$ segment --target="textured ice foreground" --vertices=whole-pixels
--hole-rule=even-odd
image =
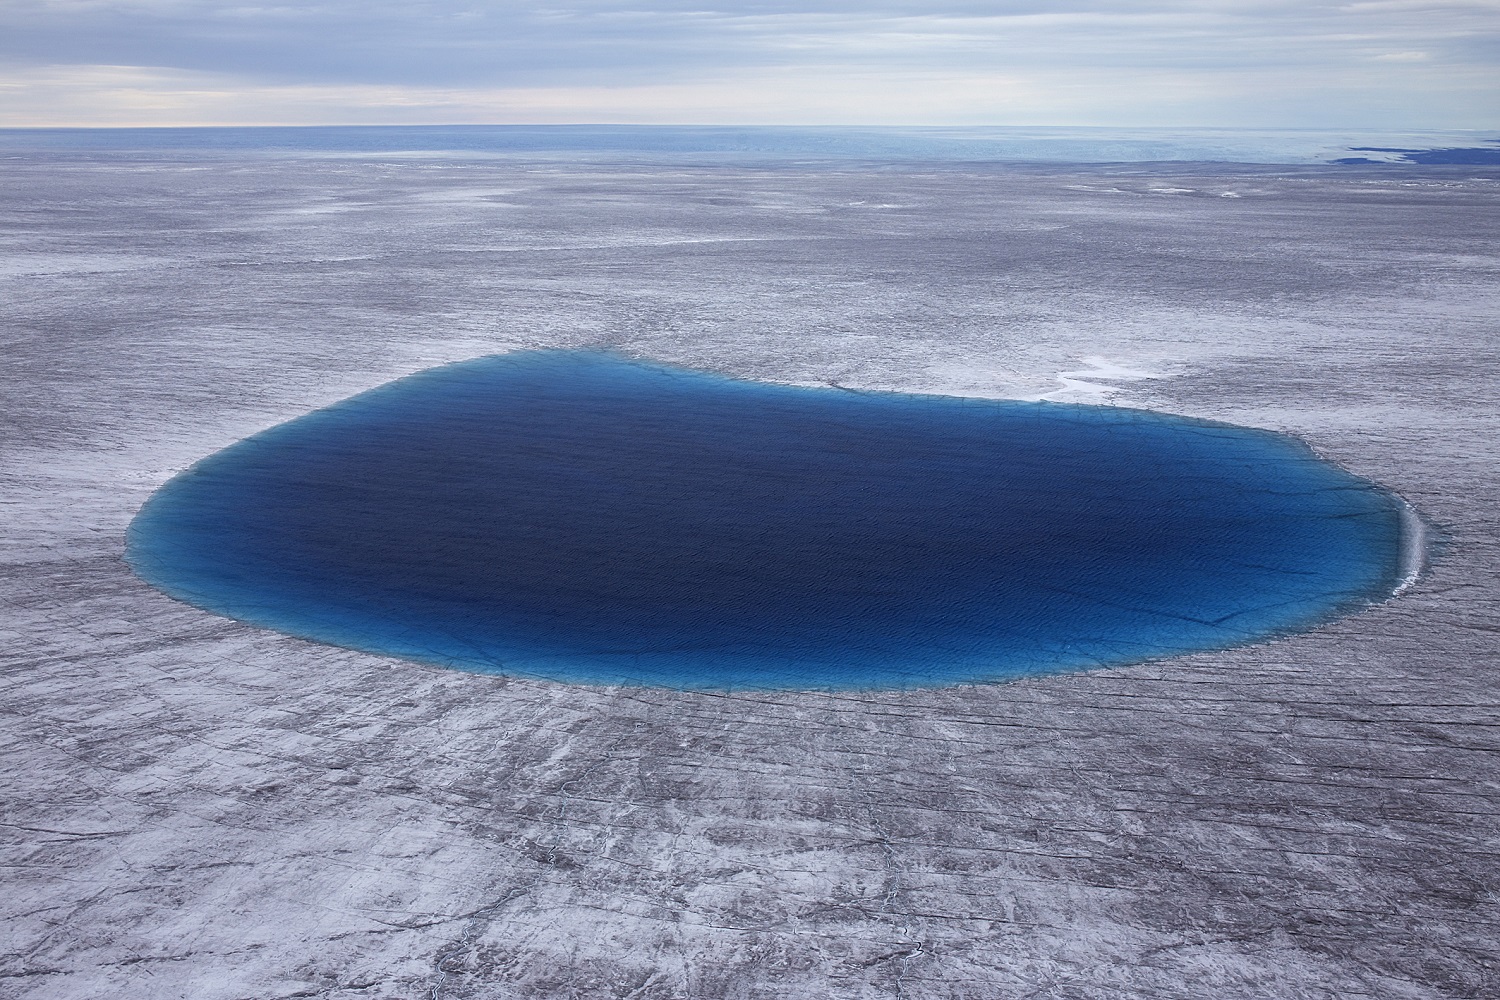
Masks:
[[[319,997],[329,1000],[964,1000],[1441,999],[1500,997],[1500,703],[1500,281],[1500,170],[1418,167],[691,167],[364,156],[185,155],[19,154],[1,163],[0,369],[0,723],[2,995],[30,1000]],[[127,526],[155,490],[196,462],[256,433],[422,369],[521,348],[601,347],[750,380],[976,396],[1098,398],[1057,378],[1118,387],[1112,402],[1293,433],[1321,454],[1409,499],[1446,537],[1433,566],[1402,596],[1295,636],[1127,667],[983,684],[861,692],[726,692],[564,684],[456,671],[306,642],[168,599],[121,560]],[[1105,367],[1173,376],[1128,381]]]
[[[1390,593],[1400,578],[1400,502],[1281,435],[1135,410],[767,385],[630,361],[610,354],[549,351],[485,358],[426,371],[269,430],[200,462],[153,497],[129,532],[131,565],[161,589],[202,607],[307,638],[487,672],[689,688],[845,688],[995,680],[1218,648],[1311,624]]]

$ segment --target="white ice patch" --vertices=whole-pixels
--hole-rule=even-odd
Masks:
[[[1428,557],[1428,543],[1426,525],[1412,505],[1402,502],[1401,547],[1401,567],[1402,579],[1391,596],[1398,596],[1410,589],[1418,580],[1426,568]]]
[[[1057,372],[1056,378],[1062,385],[1061,389],[1029,397],[1033,400],[1097,403],[1106,403],[1113,394],[1125,391],[1123,387],[1106,383],[1111,382],[1132,382],[1173,377],[1168,373],[1151,372],[1122,366],[1097,355],[1080,359],[1089,368],[1077,370]]]

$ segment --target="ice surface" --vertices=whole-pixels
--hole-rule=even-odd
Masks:
[[[1497,709],[1500,409],[1500,179],[1487,167],[1065,168],[846,164],[845,169],[392,157],[39,155],[10,152],[0,168],[0,357],[5,833],[3,994],[25,998],[518,997],[1483,997],[1497,993]],[[422,368],[520,347],[593,347],[760,380],[1013,398],[1052,392],[1089,357],[1172,378],[1119,383],[1115,402],[1297,433],[1321,454],[1411,500],[1443,543],[1429,573],[1399,598],[1297,638],[1139,667],[937,691],[723,695],[572,686],[470,675],[329,648],[234,624],[169,599],[133,577],[121,558],[126,525],[154,490],[195,461],[255,432]],[[82,257],[82,267],[24,267],[31,253]]]

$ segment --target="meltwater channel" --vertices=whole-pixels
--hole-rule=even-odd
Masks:
[[[577,682],[694,688],[843,689],[945,685],[1125,664],[1300,631],[1390,595],[1402,578],[1403,503],[1394,495],[1321,459],[1296,439],[1266,431],[1128,409],[810,388],[750,382],[593,352],[539,351],[488,357],[420,372],[264,431],[204,459],[153,494],[128,530],[127,560],[139,575],[166,593],[209,611],[312,640],[467,670]]]

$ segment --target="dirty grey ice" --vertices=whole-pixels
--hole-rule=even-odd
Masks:
[[[9,153],[0,163],[0,326],[4,830],[0,996],[72,998],[1416,998],[1500,996],[1500,730],[1497,726],[1500,403],[1500,175],[1493,168],[730,163],[442,156]],[[1425,515],[1435,547],[1428,573],[1401,596],[1312,633],[1212,655],[1000,685],[866,694],[714,694],[582,687],[469,675],[301,642],[177,604],[134,578],[121,560],[124,527],[152,490],[193,461],[264,427],[429,365],[536,346],[597,346],[750,379],[1131,405],[1291,431],[1332,459],[1399,492]]]

